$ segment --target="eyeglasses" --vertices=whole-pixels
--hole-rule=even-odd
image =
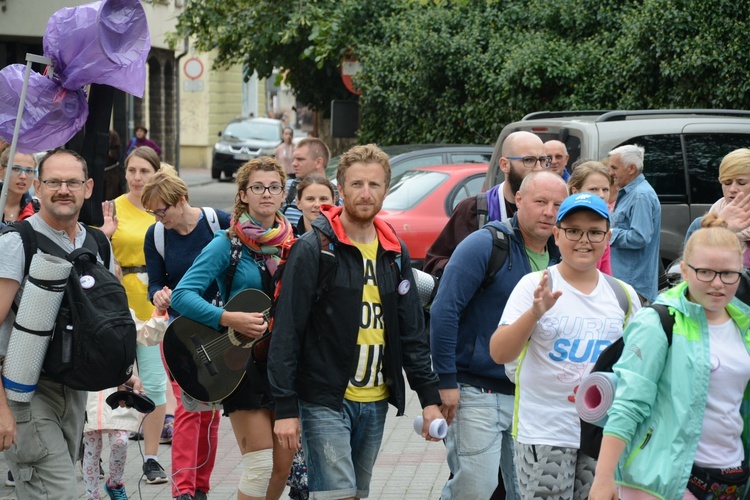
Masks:
[[[82,180],[67,180],[50,179],[46,180],[39,180],[49,189],[55,191],[59,190],[64,183],[66,185],[68,190],[72,192],[81,190],[86,181]]]
[[[603,241],[608,231],[596,230],[584,230],[577,228],[565,228],[558,226],[558,228],[564,231],[565,235],[568,240],[577,242],[581,240],[585,233],[589,242],[594,243],[599,243]]]
[[[11,169],[12,173],[20,176],[22,173],[29,177],[35,177],[37,172],[37,168],[30,168],[22,167],[17,165],[13,165]]]
[[[157,210],[152,211],[150,210],[145,210],[147,214],[154,216],[162,218],[166,215],[166,213],[171,206],[172,205],[167,205],[165,208]]]
[[[284,190],[284,186],[277,184],[273,184],[269,186],[264,186],[259,184],[255,184],[246,188],[246,190],[250,190],[253,194],[258,195],[263,195],[267,189],[271,195],[277,195],[281,194]]]
[[[737,283],[741,277],[741,273],[736,271],[717,271],[705,268],[697,268],[689,264],[686,265],[694,270],[698,280],[704,282],[713,282],[717,275],[718,275],[723,283],[729,285]]]
[[[521,160],[525,168],[529,169],[533,169],[538,162],[542,168],[548,168],[551,161],[551,157],[547,156],[542,156],[538,157],[532,156],[526,156],[522,157],[518,156],[508,156],[507,159],[510,160]]]

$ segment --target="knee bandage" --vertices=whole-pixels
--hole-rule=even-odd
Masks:
[[[265,497],[269,482],[273,469],[273,453],[272,449],[266,449],[244,454],[242,458],[242,473],[239,484],[239,491],[246,495],[256,497]]]

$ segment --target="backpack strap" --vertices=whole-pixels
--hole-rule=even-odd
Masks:
[[[156,221],[154,229],[154,241],[155,247],[157,251],[164,261],[165,256],[165,228],[161,221]]]
[[[662,327],[665,333],[667,338],[668,344],[671,347],[673,335],[673,330],[675,319],[673,315],[669,312],[669,307],[663,304],[656,303],[658,304],[651,304],[647,306],[653,308],[658,313]]]
[[[218,215],[214,208],[210,207],[202,207],[201,209],[204,215],[204,218],[208,224],[211,230],[214,234],[221,229],[219,221]]]
[[[503,266],[509,254],[510,239],[508,235],[494,227],[490,225],[484,227],[492,234],[492,248],[485,275],[478,290],[482,291],[492,284],[495,276]],[[512,231],[512,226],[509,220],[505,220],[500,223]]]
[[[235,235],[231,239],[230,261],[225,280],[228,296],[230,294],[237,268],[242,256],[242,243]]]
[[[103,232],[97,228],[86,225],[86,236],[83,245],[90,250],[101,257],[105,267],[109,269],[111,262],[111,249],[109,240]]]
[[[478,225],[477,229],[481,229],[487,222],[488,212],[489,214],[488,206],[488,202],[486,192],[483,192],[476,195],[477,211],[477,221]]]
[[[24,220],[15,222],[4,227],[0,233],[2,235],[13,232],[15,232],[19,234],[22,240],[25,259],[24,266],[24,276],[28,275],[31,261],[34,255],[37,251],[37,245],[36,232],[33,228],[28,220]]]
[[[602,273],[606,281],[614,293],[624,314],[623,326],[627,325],[632,313],[632,299],[623,282],[605,273]]]
[[[291,183],[282,207],[281,212],[286,214],[287,209],[292,205],[296,197],[297,189],[299,182],[294,182],[298,179],[294,179]]]

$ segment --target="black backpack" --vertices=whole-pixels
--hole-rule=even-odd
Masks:
[[[580,450],[594,459],[598,459],[603,433],[603,428],[599,426],[580,420],[581,425],[580,440]],[[624,339],[621,337],[602,351],[595,364],[591,372],[613,372],[613,367],[620,358],[624,348]],[[667,306],[660,304],[652,304],[646,307],[653,308],[658,313],[662,327],[666,335],[668,344],[671,348],[673,334],[674,318],[670,313]]]
[[[43,365],[44,374],[56,381],[75,390],[97,391],[121,385],[131,377],[136,349],[136,326],[131,316],[125,290],[117,278],[108,269],[111,257],[109,244],[105,235],[98,229],[87,227],[84,245],[69,254],[44,235],[35,231],[28,221],[21,221],[5,228],[2,232],[18,232],[21,236],[26,257],[24,274],[28,275],[30,263],[37,250],[65,259],[73,264],[66,288]],[[99,264],[96,257],[98,252],[107,266]]]
[[[483,279],[475,294],[478,294],[482,292],[493,283],[495,276],[503,266],[509,254],[509,241],[510,237],[490,224],[479,228],[488,230],[492,236],[492,244],[491,253]],[[424,305],[425,309],[429,310],[438,291],[440,283],[440,279],[435,276],[435,283],[428,302]],[[513,233],[513,229],[510,220],[502,220],[501,223]]]

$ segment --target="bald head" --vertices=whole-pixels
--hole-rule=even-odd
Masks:
[[[524,131],[518,131],[510,134],[503,143],[502,152],[502,157],[515,156],[537,156],[539,152],[544,150],[544,144],[538,136],[532,133]]]
[[[548,171],[535,171],[526,176],[521,184],[519,192],[522,196],[531,194],[536,191],[541,190],[549,190],[558,191],[562,190],[562,195],[563,199],[568,196],[567,191],[567,186],[560,176]]]

